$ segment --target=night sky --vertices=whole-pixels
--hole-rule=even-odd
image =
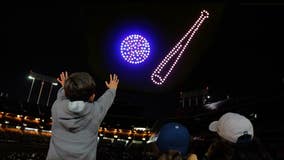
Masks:
[[[245,3],[232,5],[224,3],[175,3],[146,3],[130,2],[106,4],[100,3],[80,4],[71,3],[67,4],[54,3],[34,5],[8,5],[1,12],[1,24],[0,28],[1,34],[1,77],[0,90],[9,93],[9,97],[15,99],[26,99],[30,82],[26,77],[30,70],[45,75],[56,77],[64,70],[71,72],[84,71],[91,73],[97,83],[99,92],[105,90],[104,81],[110,73],[117,73],[120,77],[120,91],[139,94],[168,93],[173,93],[208,87],[214,92],[240,96],[263,94],[269,94],[283,89],[284,65],[282,56],[283,52],[283,32],[284,5],[276,4],[267,4]],[[202,8],[210,12],[210,18],[203,24],[198,32],[194,37],[188,49],[164,86],[157,87],[150,82],[150,74],[162,59],[185,33],[198,17]],[[144,63],[134,67],[122,61],[116,46],[120,44],[120,35],[136,31],[147,36],[152,43],[151,57]]]

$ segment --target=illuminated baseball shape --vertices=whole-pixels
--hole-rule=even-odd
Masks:
[[[140,35],[134,34],[128,36],[122,41],[120,50],[121,52],[122,57],[128,62],[132,64],[138,64],[144,62],[148,57],[150,53],[150,46],[147,40],[143,37]]]

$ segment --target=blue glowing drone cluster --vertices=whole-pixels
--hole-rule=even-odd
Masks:
[[[144,62],[148,57],[150,53],[150,46],[147,40],[143,37],[139,35],[135,34],[134,35],[130,35],[128,36],[122,41],[121,46],[120,48],[122,57],[128,62],[132,64],[138,64]]]

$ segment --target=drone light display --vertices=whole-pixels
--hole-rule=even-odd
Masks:
[[[209,18],[209,14],[206,10],[202,10],[201,13],[201,14],[194,24],[186,33],[180,40],[164,58],[155,69],[153,73],[151,75],[151,79],[154,84],[158,85],[162,85],[168,77],[171,72],[178,62],[185,50],[188,46],[189,42],[191,41],[193,37],[199,29],[202,24],[205,20],[205,19]]]
[[[150,46],[148,42],[145,38],[140,35],[136,34],[134,34],[126,37],[122,42],[120,48],[121,54],[124,59],[125,60],[130,63],[133,64],[138,64],[144,62],[148,57],[150,53]]]

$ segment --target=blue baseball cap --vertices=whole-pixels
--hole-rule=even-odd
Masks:
[[[186,155],[188,151],[190,139],[190,135],[188,129],[183,125],[179,123],[174,122],[170,122],[163,125],[160,129],[156,143],[160,151],[163,152],[170,150],[174,150],[179,151],[182,155]]]

